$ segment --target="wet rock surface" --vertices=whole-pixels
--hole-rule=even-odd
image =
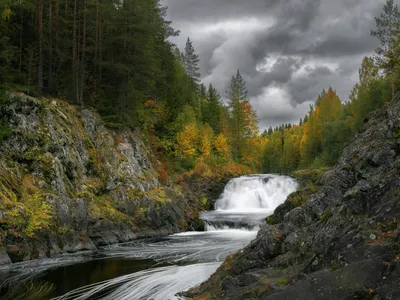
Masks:
[[[160,164],[143,142],[140,132],[127,130],[119,132],[107,129],[103,124],[99,115],[94,110],[73,106],[60,100],[38,99],[19,93],[11,93],[6,107],[2,112],[7,123],[14,133],[1,143],[0,160],[0,265],[15,262],[51,256],[66,252],[74,252],[84,250],[96,250],[97,246],[129,241],[136,238],[166,235],[201,226],[196,220],[199,208],[197,203],[200,198],[206,198],[205,204],[222,189],[223,183],[212,183],[203,178],[188,177],[183,188],[176,189],[173,185],[165,186],[160,183],[157,170]]]
[[[256,239],[245,248],[227,259],[224,263],[208,281],[184,294],[192,299],[294,299],[303,300],[366,299],[400,299],[400,155],[400,102],[392,103],[373,113],[366,119],[362,131],[352,140],[344,151],[337,165],[323,176],[319,189],[301,205],[296,207],[289,203],[284,204],[276,210],[277,216],[260,230]]]

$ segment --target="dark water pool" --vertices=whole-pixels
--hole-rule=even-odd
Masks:
[[[28,264],[24,267],[19,271],[3,271],[2,278],[3,283],[0,295],[0,299],[50,299],[61,296],[75,289],[108,280],[125,275],[148,269],[158,265],[156,261],[147,259],[142,260],[123,258],[104,258],[86,256],[83,261],[78,262],[70,261],[61,261],[59,266],[53,266],[46,270],[40,272],[46,265],[46,261],[41,261],[42,265]],[[105,295],[108,291],[104,291],[101,295]],[[13,276],[15,280],[10,280]],[[11,282],[6,283],[7,279]]]

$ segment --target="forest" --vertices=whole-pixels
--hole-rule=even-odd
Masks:
[[[376,28],[370,33],[381,42],[374,56],[363,58],[359,72],[359,82],[353,87],[348,99],[340,99],[333,87],[328,87],[318,95],[306,116],[296,124],[286,124],[260,132],[256,114],[248,98],[246,84],[239,69],[232,77],[227,90],[220,94],[212,84],[206,86],[200,81],[199,60],[192,40],[188,37],[185,49],[180,50],[169,39],[180,34],[167,19],[167,8],[158,0],[0,0],[0,129],[0,140],[7,138],[9,131],[1,115],[1,104],[5,91],[18,90],[33,96],[49,96],[67,100],[74,105],[92,107],[100,113],[105,125],[116,130],[139,129],[143,137],[162,163],[160,177],[165,183],[169,175],[195,172],[206,175],[218,172],[249,173],[253,172],[274,173],[287,173],[304,168],[317,168],[334,165],[350,138],[360,130],[367,114],[396,97],[400,79],[398,72],[400,60],[400,10],[391,0],[387,1],[380,16],[376,18]]]

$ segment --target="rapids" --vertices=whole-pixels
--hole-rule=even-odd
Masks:
[[[197,285],[206,280],[220,265],[228,254],[233,253],[244,247],[254,239],[260,226],[265,222],[265,217],[271,214],[277,206],[284,202],[288,195],[297,189],[297,183],[290,177],[274,175],[251,175],[232,179],[226,186],[224,191],[215,204],[215,211],[202,213],[201,217],[205,223],[205,232],[187,232],[162,238],[143,239],[101,248],[97,254],[83,253],[75,255],[65,255],[55,259],[48,259],[17,264],[0,268],[0,299],[27,299],[31,298],[60,300],[73,299],[163,299],[180,299],[176,294]]]

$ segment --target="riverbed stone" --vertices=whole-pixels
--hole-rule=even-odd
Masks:
[[[5,248],[4,247],[0,247],[0,266],[3,265],[10,264],[11,262],[11,260],[7,253]]]

